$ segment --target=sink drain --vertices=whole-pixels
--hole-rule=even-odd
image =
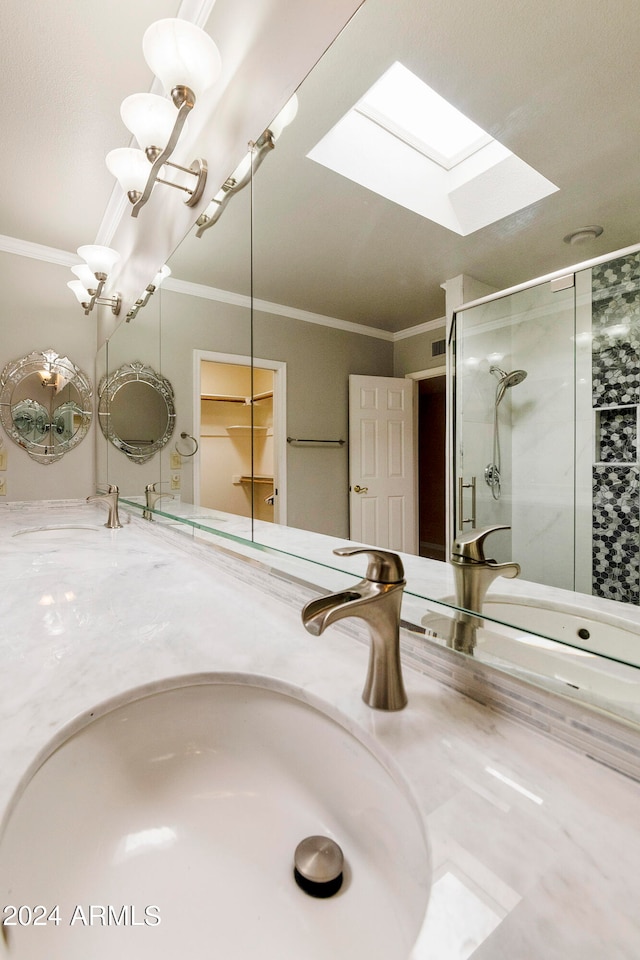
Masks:
[[[299,843],[294,853],[294,877],[298,885],[305,893],[317,898],[327,898],[333,896],[340,890],[343,880],[343,871],[344,859],[342,851],[338,844],[330,838],[322,836],[309,836]]]

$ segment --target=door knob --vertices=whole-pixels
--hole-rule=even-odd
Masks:
[[[363,494],[368,492],[368,487],[363,487],[359,485],[355,485],[353,488],[354,492],[358,494]]]

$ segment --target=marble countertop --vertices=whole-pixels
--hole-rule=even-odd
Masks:
[[[360,699],[368,655],[367,647],[337,627],[314,639],[303,629],[294,585],[274,584],[258,564],[248,564],[135,517],[115,532],[105,529],[102,507],[62,502],[55,505],[6,504],[0,507],[0,552],[3,580],[0,769],[0,810],[5,811],[22,777],[61,726],[103,701],[154,681],[208,670],[250,672],[288,682],[329,703],[391,753],[407,777],[424,816],[433,854],[433,887],[424,927],[412,960],[579,960],[635,960],[640,953],[639,784],[501,716],[412,669],[404,669],[409,706],[397,715],[369,710]],[[76,527],[62,534],[19,533],[52,526]]]
[[[292,572],[298,575],[305,566],[312,571],[313,581],[331,590],[344,574],[359,578],[365,575],[368,561],[366,556],[337,557],[333,554],[334,548],[352,545],[351,541],[268,522],[256,520],[183,502],[177,497],[164,497],[156,506],[159,522],[170,523],[172,518],[188,521],[199,527],[199,536],[206,537],[209,529],[213,541],[218,536],[236,544],[236,549],[243,551],[243,544],[254,539],[259,547],[279,553],[279,565],[285,570],[288,556]],[[604,622],[617,623],[622,620],[640,628],[640,606],[526,580],[521,577],[509,579],[499,577],[489,587],[488,596],[493,599],[515,600],[522,599],[543,606],[574,610],[582,615],[592,614]],[[440,602],[444,608],[455,605],[455,586],[451,565],[401,552],[410,600],[408,606],[416,611],[416,623],[425,609],[421,600]],[[144,509],[144,497],[129,497],[127,502]]]

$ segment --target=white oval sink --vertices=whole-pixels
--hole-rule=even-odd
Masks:
[[[579,609],[566,606],[545,606],[522,597],[510,599],[488,599],[483,606],[483,616],[475,636],[474,656],[501,668],[508,664],[509,669],[534,681],[549,680],[553,688],[572,695],[585,695],[588,701],[629,715],[636,719],[640,696],[637,668],[640,664],[640,636],[632,623],[610,616],[597,618],[592,610],[587,617]],[[434,612],[422,618],[427,635],[449,644],[452,635],[454,615],[452,610],[448,617]]]
[[[495,620],[496,624],[532,632],[577,649],[585,651],[635,665],[640,667],[640,625],[608,613],[599,614],[596,610],[587,610],[561,603],[548,603],[523,596],[505,597],[489,596],[483,604],[482,617],[486,618],[486,628],[491,629],[491,620]],[[435,632],[435,636],[446,637],[455,611],[451,610],[446,616],[441,612],[423,617],[422,624]],[[442,599],[442,604],[455,605],[455,597],[449,596]]]
[[[94,525],[53,525],[19,530],[12,534],[13,537],[27,537],[29,541],[46,542],[60,540],[70,540],[74,538],[86,536],[88,534],[92,535],[103,532],[102,527]]]
[[[57,738],[14,801],[0,837],[0,871],[3,905],[42,907],[48,912],[36,926],[33,913],[2,929],[11,960],[41,960],[53,956],[73,960],[155,960],[210,957],[238,960],[277,958],[399,960],[408,956],[424,918],[430,881],[430,860],[423,824],[407,786],[391,760],[316,703],[304,702],[294,687],[249,675],[207,674],[135,691],[80,718]],[[293,855],[299,841],[316,833],[338,842],[345,856],[344,886],[333,898],[320,900],[305,894],[293,880]]]
[[[547,637],[593,653],[639,665],[638,656],[640,645],[640,630],[632,624],[615,617],[600,618],[593,610],[586,614],[581,610],[562,606],[551,607],[534,603],[489,599],[483,604],[483,614],[487,617],[542,634]]]

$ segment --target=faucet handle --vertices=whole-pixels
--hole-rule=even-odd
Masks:
[[[484,541],[491,533],[503,530],[508,530],[512,528],[508,525],[494,525],[488,527],[477,529],[461,534],[454,540],[451,552],[453,557],[459,557],[469,561],[482,563],[486,561],[484,550]]]
[[[393,584],[403,582],[404,578],[404,570],[402,562],[399,556],[392,552],[375,548],[361,547],[344,547],[334,549],[333,553],[338,556],[352,556],[360,554],[368,554],[370,558],[366,573],[366,579],[372,582],[386,584]]]
[[[102,489],[98,489],[93,497],[96,498],[100,498],[101,497],[105,499],[109,496],[114,494],[119,495],[119,487],[114,484],[106,484],[106,490]],[[88,501],[91,498],[87,498]]]

